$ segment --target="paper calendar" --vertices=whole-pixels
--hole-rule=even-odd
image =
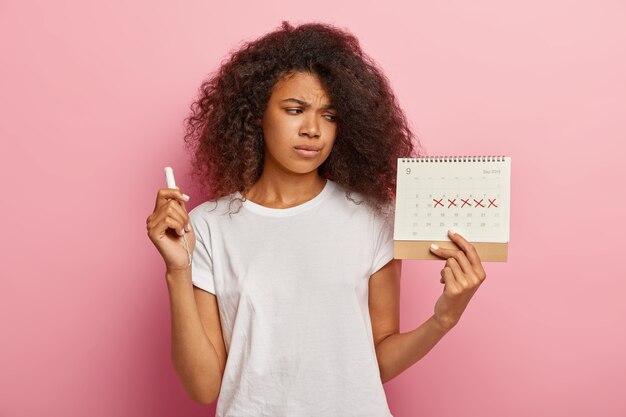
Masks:
[[[503,156],[441,156],[443,157],[398,158],[394,237],[394,247],[395,257],[401,259],[442,259],[429,252],[430,243],[435,243],[442,247],[456,248],[447,235],[448,229],[454,229],[474,245],[482,261],[506,261],[508,249],[510,216],[510,178],[511,158]]]

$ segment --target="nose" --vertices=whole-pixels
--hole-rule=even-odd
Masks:
[[[320,133],[319,122],[316,115],[312,112],[313,114],[308,115],[308,116],[303,118],[303,122],[300,128],[299,135],[302,136],[306,136],[310,138],[315,137],[319,137]]]

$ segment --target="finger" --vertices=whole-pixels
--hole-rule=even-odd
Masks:
[[[169,200],[165,205],[160,208],[152,222],[152,227],[156,227],[158,224],[167,223],[169,228],[172,228],[177,234],[182,236],[184,233],[184,226],[188,221],[188,215],[176,200]],[[172,219],[168,223],[167,219]]]
[[[185,217],[185,229],[187,232],[191,231],[191,227],[189,215],[184,202],[183,201],[180,205]]]
[[[189,196],[185,195],[187,194],[182,194],[182,196],[184,200],[179,202],[181,203],[180,204],[186,217],[186,222],[184,227],[185,231],[189,232],[191,229],[190,222],[189,224],[188,211],[187,213],[185,202],[189,200]],[[180,191],[179,187],[177,185],[176,189]]]
[[[189,201],[189,196],[182,193],[179,189],[175,189],[163,188],[158,191],[155,204],[154,212],[169,200],[174,199],[179,201],[182,203]]]
[[[153,218],[149,221],[147,226],[148,230],[148,235],[155,239],[159,238],[163,235],[171,228],[178,236],[178,233],[174,230],[180,229],[179,222],[175,219],[169,216],[165,213],[159,213],[159,215]]]
[[[470,288],[470,283],[467,278],[456,259],[453,257],[447,259],[446,264],[452,271],[453,277],[458,284],[458,287],[465,289]]]
[[[464,252],[460,250],[458,250],[454,253],[453,257],[458,263],[463,271],[466,275],[474,274],[474,270],[473,267]]]
[[[160,189],[157,195],[157,199],[155,205],[154,211],[157,211],[171,200],[178,201],[179,205],[188,200],[188,197],[181,193],[177,190],[165,189]]]
[[[180,223],[180,227],[175,230],[181,235],[190,230],[187,226],[189,225],[189,216],[187,212],[184,207],[177,201],[173,200],[169,200],[168,204],[164,209],[167,215],[175,219]]]
[[[461,292],[454,277],[452,271],[448,266],[441,270],[441,274],[445,283],[444,291],[451,295],[455,295]]]
[[[184,228],[187,232],[191,230],[189,221],[190,221],[188,213],[186,207],[185,202],[183,201],[178,200],[176,205],[174,206],[179,209],[178,212],[182,214],[184,219]]]
[[[462,260],[464,255],[466,259],[467,259],[474,274],[478,280],[484,280],[486,276],[483,266],[474,246],[458,234],[452,234],[456,239],[451,241],[458,247],[453,249],[449,248],[441,248],[434,244],[432,244],[430,249],[432,253],[445,259],[452,257],[456,258],[462,266],[466,273],[469,273],[470,269],[468,269],[466,264]],[[463,251],[463,247],[465,247],[466,251]]]
[[[460,235],[450,229],[449,234],[452,239],[457,239],[453,241],[463,249],[471,265],[473,270],[479,281],[483,281],[486,277],[486,273],[483,267],[482,262],[478,253],[476,249],[473,245]]]
[[[449,248],[439,247],[439,246],[435,244],[431,244],[430,249],[431,252],[436,255],[445,259],[456,256],[457,254],[460,250],[457,246],[457,248]]]
[[[448,234],[451,240],[464,251],[471,264],[474,266],[480,265],[481,261],[479,256],[474,246],[463,237],[459,234],[449,229]]]
[[[464,252],[459,250],[455,254],[454,256],[448,259],[449,262],[452,258],[457,262],[461,269],[463,273],[464,280],[466,280],[471,286],[475,286],[479,284],[480,280],[475,268],[469,261],[466,256]]]
[[[183,226],[183,222],[173,217],[169,216],[167,216],[165,220],[166,225],[167,223],[168,229],[173,229],[174,231],[177,235],[182,237],[185,233]]]

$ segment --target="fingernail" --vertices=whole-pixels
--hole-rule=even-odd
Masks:
[[[449,232],[452,234],[456,234],[456,233],[453,229],[449,229]]]
[[[185,194],[182,194],[183,198],[187,201],[188,201],[190,197]]]
[[[181,230],[180,228],[179,235],[182,236],[186,233],[185,232],[183,227]]]
[[[435,244],[431,244],[431,246],[430,246],[432,250],[436,250],[440,247],[439,246]]]
[[[190,223],[187,223],[187,231],[191,231],[191,228]]]

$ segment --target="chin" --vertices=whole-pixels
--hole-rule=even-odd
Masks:
[[[296,166],[286,167],[287,170],[301,175],[308,174],[312,172],[317,172],[319,168],[321,165],[321,163],[310,163],[310,162],[306,164],[299,164]]]

